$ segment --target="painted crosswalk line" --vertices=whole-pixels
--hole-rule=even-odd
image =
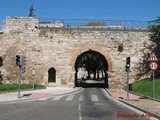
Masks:
[[[84,101],[84,95],[82,95],[79,97],[79,101]]]
[[[57,101],[61,100],[68,101],[72,101],[75,97],[77,95],[71,95],[67,96],[58,96],[53,98],[52,101]],[[96,102],[100,101],[99,100],[97,95],[91,95],[90,99],[92,100],[90,101]],[[81,101],[85,101],[85,96],[84,95],[80,95],[78,99],[78,96],[77,99],[76,97],[77,101],[83,102]]]
[[[52,101],[56,101],[60,100],[63,96],[58,96],[54,98],[53,97]]]
[[[66,99],[66,101],[72,101],[75,96],[76,95],[69,95]]]
[[[91,100],[96,102],[100,101],[99,100],[97,95],[91,95]]]

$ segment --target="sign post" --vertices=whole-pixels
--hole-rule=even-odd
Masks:
[[[130,69],[128,67],[127,69],[127,98],[129,101],[129,73]]]
[[[153,86],[152,84],[153,88],[153,99],[155,102],[155,85],[154,74],[154,70],[153,73],[153,84],[152,82]]]
[[[33,91],[35,88],[35,68],[33,68],[32,71],[33,84]]]
[[[153,99],[155,102],[155,81],[154,76],[155,78],[154,70],[155,72],[158,68],[158,59],[156,55],[154,54],[156,53],[152,53],[150,56],[149,61],[150,61],[149,65],[149,69],[152,71],[153,77],[152,87],[153,93]]]
[[[26,58],[25,56],[21,55],[16,55],[16,63],[19,68],[19,72],[18,83],[18,98],[22,98],[20,96],[20,90],[21,78],[22,74],[26,73],[25,72]]]
[[[125,68],[126,66],[127,78],[127,82],[126,80],[127,88],[127,99],[129,99],[129,79],[130,65],[130,57],[127,57],[126,60],[126,64]]]
[[[22,98],[20,96],[20,90],[21,78],[21,70],[19,66],[19,72],[18,85],[18,99]]]

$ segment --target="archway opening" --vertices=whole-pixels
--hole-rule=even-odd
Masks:
[[[48,71],[48,82],[56,82],[56,70],[54,68],[50,68]]]
[[[103,87],[108,88],[108,72],[107,74],[108,68],[108,63],[105,57],[105,56],[98,52],[97,51],[89,50],[79,55],[76,60],[75,65],[75,86],[78,87]]]

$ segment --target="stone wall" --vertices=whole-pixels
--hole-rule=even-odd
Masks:
[[[13,83],[17,82],[18,68],[15,61],[16,59],[15,55],[20,54],[25,55],[27,58],[26,73],[23,75],[22,82],[27,83],[32,82],[32,69],[35,68],[36,72],[36,82],[47,85],[58,86],[74,86],[74,74],[75,70],[74,68],[77,57],[84,52],[90,50],[90,49],[98,52],[104,55],[109,65],[109,71],[108,69],[109,79],[109,84],[110,88],[122,88],[125,84],[126,78],[125,65],[126,57],[131,56],[131,77],[130,82],[136,81],[136,75],[137,71],[136,68],[140,59],[142,59],[143,52],[146,52],[145,45],[149,45],[149,32],[145,31],[110,30],[102,29],[103,30],[90,29],[54,28],[50,29],[47,27],[39,28],[39,21],[37,18],[17,17],[8,17],[5,22],[3,29],[3,37],[0,37],[0,43],[2,46],[0,49],[0,55],[4,61],[4,65],[0,69],[4,77],[3,83]],[[53,67],[56,71],[56,83],[48,83],[48,70]],[[123,51],[118,51],[118,46],[123,45]]]
[[[52,22],[54,23],[50,22],[43,22],[39,24],[40,29],[41,27],[44,28],[42,27],[53,28],[63,28],[64,26],[64,24],[59,22]]]

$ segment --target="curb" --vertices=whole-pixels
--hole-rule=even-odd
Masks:
[[[140,108],[139,106],[133,105],[123,100],[117,100],[125,104],[137,109],[148,114],[152,114],[156,115],[158,119],[160,119],[160,115],[159,115],[148,110],[143,109],[145,108]]]
[[[110,92],[106,89],[105,89],[107,92],[112,98],[117,100],[129,106],[139,110],[148,114],[155,114],[156,115],[158,119],[160,119],[160,115],[157,114],[149,111],[150,110],[146,110],[143,108],[138,107],[140,106],[133,105],[123,100],[121,100],[114,98]],[[138,95],[138,94],[137,93],[137,95]]]

